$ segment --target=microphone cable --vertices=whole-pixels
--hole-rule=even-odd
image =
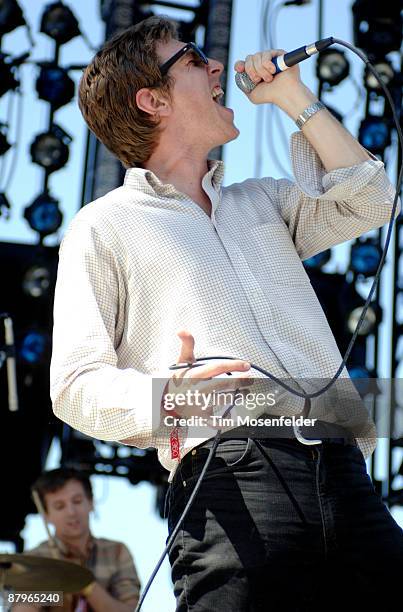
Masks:
[[[263,368],[251,362],[251,369],[255,369],[290,392],[297,396],[306,399],[302,414],[305,418],[309,412],[310,400],[323,394],[336,382],[347,362],[377,285],[389,246],[399,194],[401,189],[403,173],[403,163],[399,171],[396,184],[396,190],[383,251],[372,285],[366,300],[355,330],[339,368],[333,378],[322,389],[310,394],[295,390]],[[178,532],[192,505],[216,450],[223,430],[219,429],[214,437],[214,441],[202,470],[186,505],[167,541],[164,549],[147,583],[136,607],[135,612],[139,612],[154,579],[161,566],[164,559],[170,550]],[[366,54],[349,43],[340,39],[331,37],[332,43],[344,46],[353,52],[363,61],[374,76],[383,90],[391,108],[401,150],[403,156],[403,136],[395,106],[391,95],[375,67],[371,63]],[[196,358],[195,362],[205,361],[215,359],[226,359],[230,360],[239,359],[239,357],[233,357],[228,356],[211,356]],[[168,368],[174,370],[186,367],[198,367],[192,363],[174,364]],[[234,403],[223,413],[223,419],[233,407]],[[316,443],[316,441],[306,442],[305,443]],[[297,430],[295,436],[299,439]],[[239,391],[236,388],[235,395]]]

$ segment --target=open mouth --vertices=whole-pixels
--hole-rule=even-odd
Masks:
[[[212,94],[211,94],[214,101],[215,102],[222,105],[223,98],[224,96],[224,92],[220,86],[216,86],[212,91]]]

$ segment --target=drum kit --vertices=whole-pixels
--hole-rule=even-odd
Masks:
[[[0,609],[7,609],[7,602],[11,601],[9,594],[15,592],[61,592],[65,595],[79,592],[83,588],[94,581],[94,575],[90,570],[76,563],[50,558],[25,554],[0,554],[0,597],[3,601],[3,608],[0,603]]]
[[[0,609],[5,611],[10,609],[8,605],[11,600],[10,596],[13,592],[58,593],[63,593],[63,603],[54,601],[58,606],[60,612],[71,610],[71,594],[77,593],[95,580],[94,575],[89,569],[78,563],[62,560],[57,557],[66,553],[64,545],[51,534],[46,520],[45,511],[38,492],[33,489],[32,494],[33,500],[42,519],[48,536],[48,541],[52,557],[36,556],[29,554],[0,554]]]

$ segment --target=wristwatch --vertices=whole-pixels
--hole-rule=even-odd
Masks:
[[[301,129],[311,117],[319,111],[326,108],[322,102],[318,101],[308,107],[300,114],[295,122],[298,128]]]

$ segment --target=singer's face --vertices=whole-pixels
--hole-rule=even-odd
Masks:
[[[234,112],[213,99],[213,91],[218,89],[221,84],[220,80],[223,72],[223,65],[219,62],[210,58],[207,65],[193,52],[189,51],[169,69],[169,74],[175,78],[172,94],[173,102],[168,120],[173,122],[180,140],[189,144],[193,142],[205,145],[208,150],[232,140],[239,136],[239,131],[234,124]],[[171,40],[167,43],[157,43],[157,51],[162,63],[168,60],[179,50],[184,47],[185,43],[175,40]]]
[[[55,526],[56,536],[63,540],[78,539],[87,535],[89,530],[89,514],[93,507],[92,502],[87,496],[81,482],[71,479],[63,487],[53,492],[46,493],[45,497],[46,507],[46,519]]]

